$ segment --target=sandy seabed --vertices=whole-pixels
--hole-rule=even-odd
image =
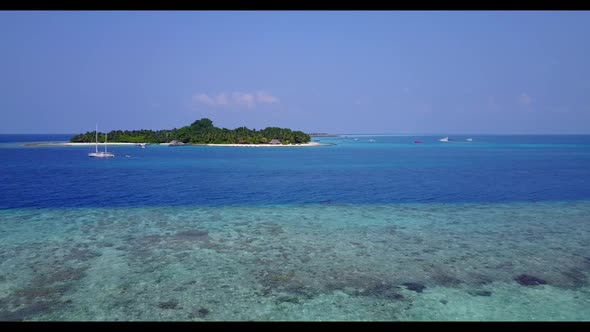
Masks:
[[[21,320],[52,321],[174,321],[527,321],[587,321],[590,317],[590,258],[588,251],[590,202],[556,202],[548,203],[474,204],[323,204],[271,206],[93,208],[23,209],[0,210],[0,309],[0,321]]]

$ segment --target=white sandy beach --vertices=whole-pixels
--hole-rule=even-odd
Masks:
[[[327,145],[322,143],[312,142],[307,143],[299,144],[284,145],[280,144],[272,145],[274,144],[187,144],[184,146],[212,146],[235,147],[299,147],[318,146]],[[27,146],[94,146],[96,143],[83,143],[61,142],[42,142],[38,143],[30,143],[24,144]],[[148,143],[128,143],[110,142],[106,145],[113,146],[133,146],[141,144],[151,145]],[[168,145],[168,143],[163,143],[161,144],[153,144],[156,145]],[[103,146],[105,144],[100,142],[99,146]]]
[[[310,143],[296,144],[285,145],[279,144],[196,144],[194,145],[207,146],[220,146],[241,147],[300,147],[313,146],[317,146],[326,145],[321,143],[313,142],[308,142]]]

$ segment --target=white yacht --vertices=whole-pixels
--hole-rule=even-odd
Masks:
[[[440,139],[439,140],[439,141],[444,142],[448,142],[449,141],[449,137],[445,137]]]
[[[107,151],[107,136],[105,132],[105,147],[104,151],[98,151],[98,131],[96,126],[96,137],[95,148],[95,152],[91,153],[88,154],[89,157],[101,158],[105,158],[114,157],[115,155]]]

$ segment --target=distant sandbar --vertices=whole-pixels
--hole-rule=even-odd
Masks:
[[[29,143],[23,145],[25,146],[93,146],[97,143],[82,143],[62,142],[38,142],[34,143]],[[138,143],[124,143],[114,142],[110,142],[106,144],[110,146],[113,145],[138,145]],[[104,143],[101,143],[100,146],[104,146]]]

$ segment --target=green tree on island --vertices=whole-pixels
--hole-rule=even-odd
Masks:
[[[219,128],[215,127],[210,119],[203,118],[192,123],[191,125],[169,130],[114,130],[107,133],[109,142],[148,143],[167,143],[174,140],[185,143],[198,144],[267,144],[273,139],[277,139],[283,144],[294,144],[307,143],[312,139],[306,133],[285,128],[269,127],[258,131],[255,129],[252,130],[245,127],[239,127],[232,130],[224,128]],[[71,137],[70,142],[94,142],[97,132],[93,131]],[[100,138],[104,136],[104,133],[99,133]]]

